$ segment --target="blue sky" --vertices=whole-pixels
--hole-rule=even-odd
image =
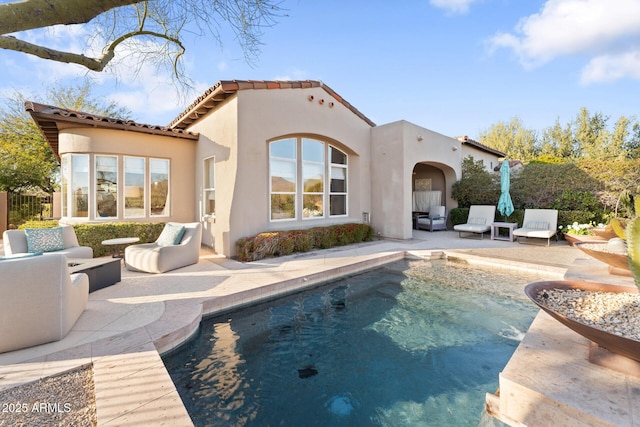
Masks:
[[[130,109],[138,122],[166,125],[207,88],[219,80],[242,79],[273,80],[321,80],[379,125],[403,119],[449,136],[466,135],[475,138],[493,124],[519,117],[526,128],[541,130],[559,120],[563,125],[575,118],[581,107],[610,116],[610,126],[621,116],[633,117],[637,115],[640,74],[640,1],[632,0],[412,0],[404,1],[284,0],[281,5],[287,13],[275,27],[265,29],[260,55],[253,65],[247,64],[232,36],[223,32],[223,48],[210,39],[188,40],[185,67],[196,88],[186,99],[179,99],[170,85],[168,76],[144,66],[136,79],[130,75],[131,65],[123,61],[115,68],[119,75],[89,73],[96,83],[96,92]],[[36,93],[57,83],[72,82],[87,75],[79,66],[55,63],[0,49],[0,95],[17,89],[24,93]],[[54,29],[45,35],[60,47],[78,45],[76,34],[84,34],[81,26]]]

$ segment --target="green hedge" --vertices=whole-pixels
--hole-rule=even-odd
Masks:
[[[124,222],[116,222],[112,223],[78,224],[73,225],[78,241],[81,246],[88,246],[93,249],[94,257],[98,257],[110,254],[110,248],[101,244],[102,240],[127,237],[140,237],[140,243],[148,243],[156,240],[164,227],[165,223],[146,223]],[[58,221],[53,220],[49,221],[30,221],[21,225],[18,229],[35,228],[49,228],[58,226]]]
[[[243,262],[260,260],[269,257],[283,256],[300,252],[307,252],[313,249],[323,249],[360,242],[372,240],[374,231],[371,225],[352,223],[322,227],[318,227],[306,230],[301,230],[266,232],[240,239],[236,243],[236,259]]]

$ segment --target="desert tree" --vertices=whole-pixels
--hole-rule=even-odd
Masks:
[[[144,63],[152,62],[160,68],[169,68],[177,82],[183,85],[189,83],[181,61],[187,50],[187,41],[196,37],[212,36],[218,44],[222,44],[224,32],[231,28],[235,38],[242,48],[246,60],[251,64],[259,54],[264,29],[273,26],[280,17],[284,16],[277,0],[34,0],[21,0],[0,3],[0,48],[21,52],[48,60],[79,65],[90,71],[101,72],[120,55],[134,55],[138,69]],[[86,31],[78,32],[79,40],[73,40],[85,50],[78,52],[56,48],[55,37],[39,38],[31,36],[33,32],[44,29],[52,29],[59,25],[69,25],[86,24]],[[33,43],[35,39],[43,39],[43,43]]]

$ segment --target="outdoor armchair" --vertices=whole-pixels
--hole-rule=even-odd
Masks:
[[[429,230],[431,233],[435,230],[447,230],[447,212],[445,206],[431,206],[428,215],[419,215],[416,220],[416,229],[422,229]]]
[[[42,255],[23,257],[7,257],[0,261],[0,352],[11,351],[59,340],[66,336],[85,309],[88,301],[89,287],[88,277],[85,273],[70,274],[66,257],[61,254],[51,254],[47,256]]]
[[[130,270],[151,273],[161,273],[194,264],[198,262],[201,243],[202,227],[199,222],[182,224],[170,222],[166,224],[160,236],[155,242],[128,246],[125,250],[124,256],[126,268]]]

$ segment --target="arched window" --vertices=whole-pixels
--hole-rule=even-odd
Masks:
[[[347,215],[347,198],[348,156],[337,148],[323,141],[305,137],[298,137],[274,141],[269,144],[270,168],[270,217],[272,221],[322,218]]]

